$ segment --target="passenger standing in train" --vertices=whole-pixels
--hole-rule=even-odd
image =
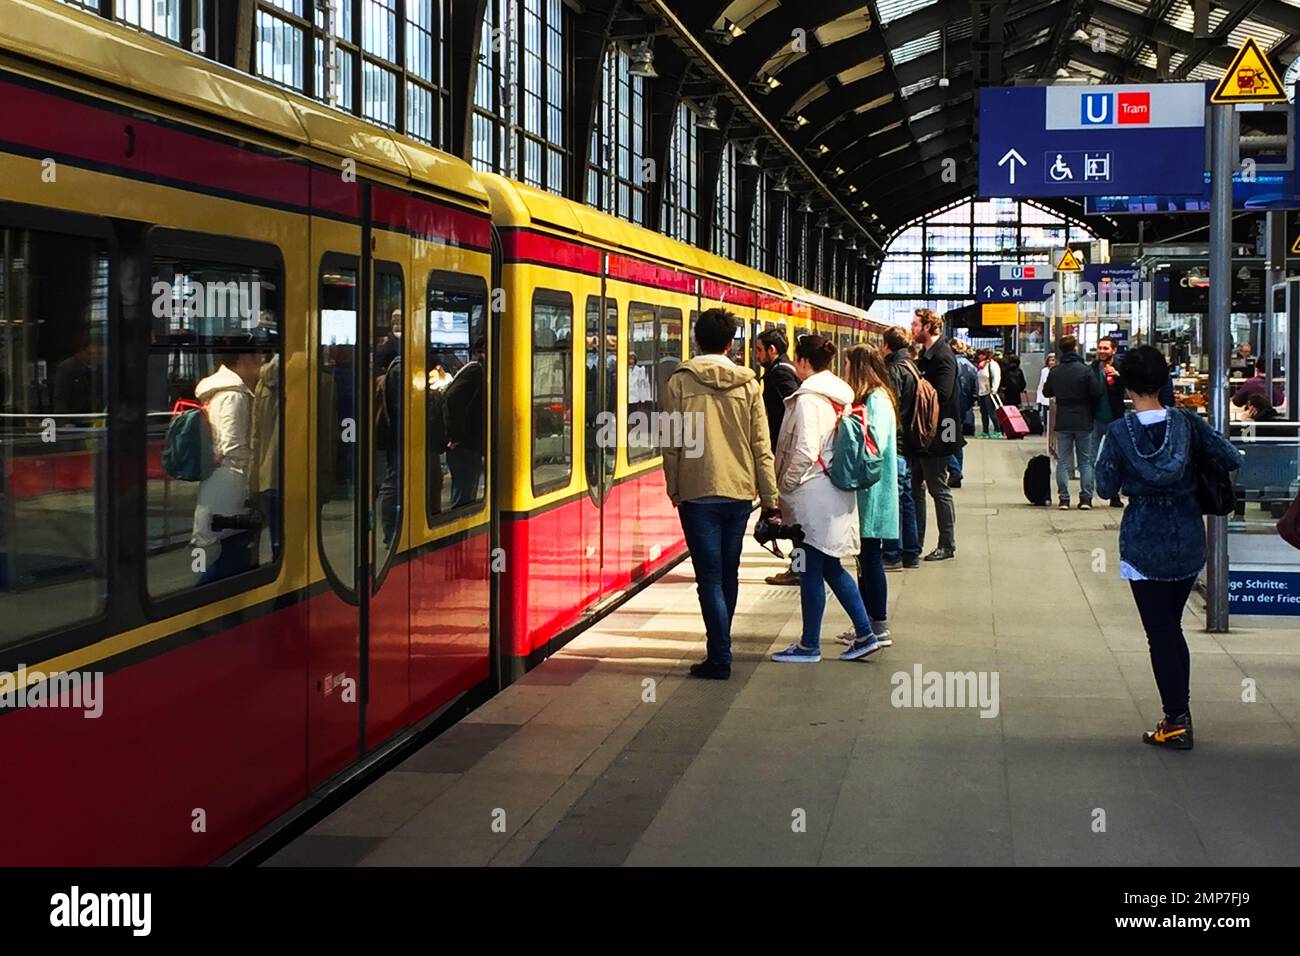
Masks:
[[[857,555],[861,546],[856,494],[833,485],[827,470],[832,460],[831,438],[841,410],[855,399],[852,388],[830,370],[837,348],[826,338],[813,334],[800,336],[796,344],[796,370],[802,385],[788,400],[776,453],[776,468],[783,523],[800,526],[804,536],[795,553],[801,572],[802,638],[771,658],[780,663],[815,663],[821,661],[820,634],[825,607],[825,587],[828,583],[853,624],[854,642],[839,657],[853,661],[880,650],[856,581],[841,565],[841,559]]]
[[[892,645],[887,618],[888,585],[882,555],[883,541],[897,539],[899,532],[899,504],[897,460],[897,437],[898,421],[896,400],[889,383],[889,373],[879,352],[870,345],[855,345],[847,350],[845,362],[845,379],[859,402],[866,406],[870,431],[881,455],[882,477],[877,483],[856,493],[859,517],[860,549],[858,557],[858,584],[873,632],[882,647]],[[842,643],[852,644],[857,636],[850,630],[839,636]]]
[[[1155,728],[1142,736],[1145,743],[1177,750],[1192,750],[1193,732],[1190,710],[1190,655],[1181,624],[1185,603],[1206,560],[1205,524],[1196,496],[1198,460],[1213,459],[1232,471],[1241,466],[1242,454],[1195,414],[1164,407],[1157,396],[1169,378],[1167,363],[1158,348],[1143,345],[1126,353],[1120,364],[1119,376],[1135,411],[1109,424],[1096,465],[1096,488],[1104,498],[1124,493],[1130,499],[1119,529],[1120,575],[1129,583],[1146,635],[1164,715]]]
[[[374,368],[379,372],[375,387],[375,447],[383,452],[383,458],[376,495],[381,521],[384,549],[390,548],[398,524],[399,512],[401,444],[403,438],[402,411],[403,375],[402,318],[401,309],[393,309],[390,318],[390,332],[383,349],[376,349]]]
[[[919,568],[922,543],[918,536],[916,506],[912,491],[911,462],[919,452],[912,425],[915,415],[917,381],[920,375],[910,356],[910,337],[903,328],[887,328],[884,338],[885,362],[898,409],[897,456],[897,473],[899,497],[899,537],[883,542],[883,560],[886,571]]]
[[[204,566],[197,583],[205,585],[255,568],[257,536],[247,529],[212,529],[213,516],[227,518],[246,514],[250,485],[252,419],[254,388],[258,383],[262,366],[260,352],[249,350],[229,355],[215,372],[200,381],[195,388],[195,398],[203,404],[211,435],[211,448],[215,465],[209,476],[200,483],[192,530],[191,545],[204,551]]]
[[[277,353],[261,367],[256,385],[253,390],[252,415],[252,467],[249,492],[261,513],[268,532],[273,562],[279,560],[282,546],[282,501],[279,487],[280,425],[280,357]]]
[[[926,517],[926,490],[934,500],[939,530],[938,547],[923,559],[930,562],[955,558],[955,509],[952,494],[947,483],[946,461],[964,442],[961,427],[960,391],[955,358],[951,349],[941,335],[942,320],[932,309],[916,309],[912,325],[913,339],[924,349],[916,367],[936,392],[940,408],[938,429],[928,447],[921,449],[911,465],[913,495],[916,506],[918,541],[924,544]]]
[[[699,355],[680,365],[668,379],[662,409],[668,421],[680,421],[679,436],[691,429],[697,440],[688,448],[685,442],[664,441],[662,450],[667,492],[678,513],[697,579],[697,590],[706,630],[707,657],[689,669],[693,677],[728,680],[731,668],[731,628],[738,597],[738,576],[743,539],[755,496],[759,498],[765,517],[777,514],[777,492],[766,416],[755,371],[733,363],[727,355],[739,320],[721,307],[703,311],[694,325]]]
[[[444,421],[447,444],[446,457],[452,485],[450,508],[453,509],[476,502],[484,468],[485,408],[485,341],[479,338],[470,351],[470,360],[456,372],[454,378],[444,391]]]
[[[762,370],[763,403],[767,417],[771,447],[775,449],[785,411],[785,400],[798,389],[800,382],[793,363],[788,359],[788,344],[784,330],[779,328],[772,328],[760,333],[756,341],[756,357]],[[798,586],[800,576],[790,568],[777,574],[766,577],[766,584],[777,586]]]

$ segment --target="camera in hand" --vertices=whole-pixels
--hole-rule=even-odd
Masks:
[[[803,542],[804,536],[800,524],[785,525],[767,516],[762,516],[756,524],[754,534],[755,540],[762,546],[766,547],[773,542],[780,539],[791,540],[796,547]]]
[[[255,510],[241,514],[235,515],[226,515],[212,514],[211,519],[211,530],[215,532],[220,531],[248,531],[259,532],[263,526],[263,515]]]

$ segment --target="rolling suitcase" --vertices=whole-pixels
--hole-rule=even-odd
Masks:
[[[1030,459],[1025,469],[1023,479],[1023,488],[1026,499],[1033,505],[1045,506],[1051,503],[1051,459],[1045,455],[1036,455]]]
[[[1024,439],[1029,433],[1029,428],[1018,407],[1004,404],[997,408],[996,416],[1001,431],[1005,438],[1013,440]]]
[[[1044,426],[1041,411],[1037,405],[1022,405],[1020,411],[1028,427],[1030,435],[1042,435],[1044,432]]]

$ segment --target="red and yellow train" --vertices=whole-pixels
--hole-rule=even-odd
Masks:
[[[0,41],[0,641],[0,739],[8,781],[0,806],[15,826],[0,852],[1,864],[196,864],[229,858],[438,721],[446,722],[513,679],[684,554],[654,443],[636,427],[672,367],[690,355],[692,317],[720,303],[746,320],[736,342],[742,361],[764,326],[831,334],[843,345],[882,333],[861,311],[547,193],[474,171],[461,161],[121,27],[39,0],[10,0]],[[209,568],[194,514],[208,492],[163,468],[162,450],[173,413],[223,363],[249,394],[251,459],[240,463],[251,507],[218,514],[226,558]]]

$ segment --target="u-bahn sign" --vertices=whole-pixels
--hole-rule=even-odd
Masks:
[[[1104,196],[1150,194],[1200,194],[1204,184],[1206,89],[1205,83],[1167,83],[1147,85],[1052,86],[980,89],[979,188],[980,197]]]

